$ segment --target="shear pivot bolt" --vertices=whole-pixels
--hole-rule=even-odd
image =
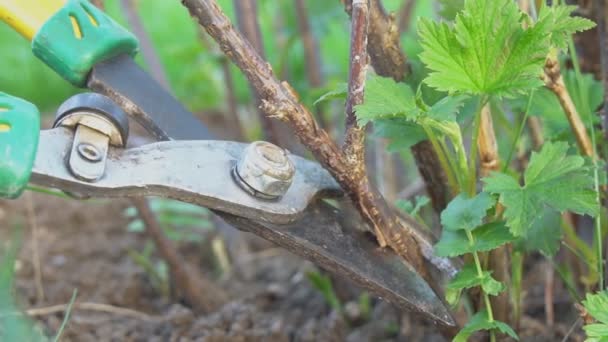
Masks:
[[[295,168],[286,150],[268,142],[258,141],[250,144],[244,151],[240,159],[233,170],[233,175],[238,184],[246,191],[256,197],[266,199],[276,199],[282,197],[288,190],[292,182],[295,172]]]

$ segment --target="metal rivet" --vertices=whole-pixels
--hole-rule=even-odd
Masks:
[[[87,143],[82,143],[77,146],[77,150],[80,156],[91,162],[100,162],[103,158],[102,154],[100,152],[96,147],[91,144]]]

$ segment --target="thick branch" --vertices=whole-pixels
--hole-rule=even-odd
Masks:
[[[594,156],[594,150],[591,141],[579,114],[565,85],[560,69],[558,61],[548,58],[545,65],[544,72],[545,70],[544,76],[545,86],[557,96],[569,122],[572,130],[575,136],[581,153],[586,156]]]
[[[200,272],[194,268],[181,257],[172,243],[165,235],[149,206],[145,198],[133,198],[132,202],[136,208],[146,228],[146,232],[155,243],[158,251],[162,257],[167,263],[173,278],[187,301],[197,311],[203,313],[208,313],[216,310],[227,301],[227,297],[223,290],[203,277],[199,277]]]
[[[397,81],[403,81],[409,72],[408,66],[400,42],[399,30],[392,16],[387,15],[380,0],[370,0],[370,13],[368,39],[368,48],[372,65],[377,74],[384,77],[390,77]],[[430,142],[424,141],[412,147],[412,151],[419,171],[426,184],[427,192],[431,198],[435,210],[440,213],[446,206],[450,195],[446,177],[438,157]],[[340,0],[344,2],[346,11],[352,16],[352,0]]]
[[[286,82],[281,83],[275,78],[269,65],[256,53],[252,47],[233,27],[215,0],[182,0],[182,2],[217,42],[224,52],[240,69],[260,95],[264,109],[271,116],[287,122],[303,145],[309,149],[315,157],[334,177],[354,201],[362,215],[375,231],[380,230],[391,239],[386,243],[406,260],[423,276],[428,276],[424,267],[419,247],[412,233],[402,227],[399,219],[376,189],[371,185],[366,177],[358,178],[353,174],[349,164],[338,147],[324,130],[320,128],[308,110],[298,102],[297,94]]]
[[[348,95],[346,103],[346,136],[343,151],[354,172],[365,176],[365,147],[364,143],[365,135],[365,129],[358,126],[355,110],[355,106],[363,103],[364,99],[364,92],[368,61],[367,44],[368,23],[369,11],[368,0],[353,0],[352,7],[351,38],[350,47],[349,70]]]

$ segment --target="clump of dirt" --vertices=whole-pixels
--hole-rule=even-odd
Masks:
[[[332,310],[323,297],[307,280],[306,272],[319,271],[311,263],[247,234],[240,234],[248,252],[235,255],[230,273],[214,276],[213,266],[201,244],[181,242],[180,249],[205,275],[212,277],[228,292],[231,300],[217,312],[201,316],[196,314],[177,298],[164,298],[154,286],[151,277],[129,257],[129,250],[141,250],[146,242],[145,235],[127,232],[128,221],[121,212],[130,204],[125,200],[107,200],[81,201],[28,193],[16,201],[0,201],[0,241],[9,240],[14,222],[23,222],[24,237],[17,264],[16,292],[20,306],[39,324],[48,336],[52,336],[59,330],[65,311],[52,306],[68,303],[74,290],[78,289],[78,296],[62,341],[374,341],[445,341],[433,325],[407,313],[400,312],[385,302],[374,299],[367,317],[356,302],[361,292],[346,280],[334,279],[338,295],[343,302],[343,313]],[[522,340],[561,340],[568,331],[574,311],[563,305],[557,308],[566,310],[567,314],[559,315],[555,326],[550,328],[539,322],[543,314],[536,305],[527,309],[535,316],[526,320]],[[531,282],[528,293],[536,298],[542,290],[542,283]],[[40,280],[37,282],[36,259],[40,262]],[[34,215],[28,212],[28,200],[34,206]],[[582,336],[579,329],[571,337],[579,340]]]

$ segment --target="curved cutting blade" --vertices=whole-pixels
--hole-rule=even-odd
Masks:
[[[431,288],[410,265],[391,251],[379,248],[377,243],[367,237],[365,233],[347,225],[348,220],[342,220],[341,211],[322,201],[317,201],[308,208],[300,220],[290,224],[282,225],[254,221],[222,213],[218,213],[228,222],[239,229],[251,232],[293,252],[313,262],[331,272],[352,280],[376,295],[404,309],[415,311],[443,325],[450,327],[455,325],[454,320],[444,304]]]

